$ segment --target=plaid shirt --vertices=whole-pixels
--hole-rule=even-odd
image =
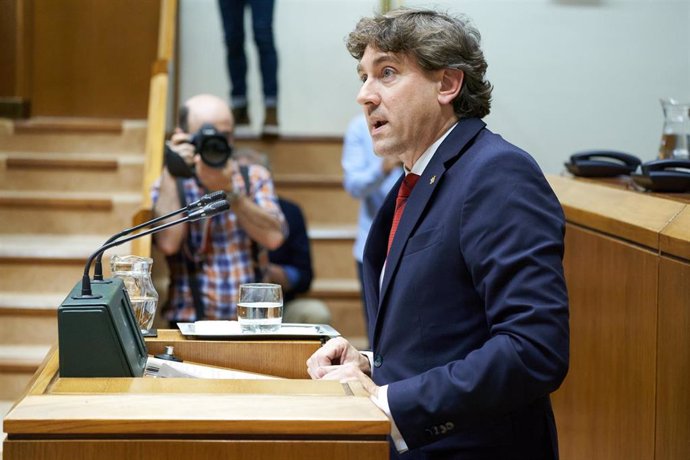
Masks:
[[[240,284],[256,281],[251,250],[251,239],[239,225],[236,214],[232,210],[214,217],[186,224],[189,228],[190,236],[185,242],[180,252],[167,258],[170,275],[170,281],[167,304],[164,311],[164,317],[170,321],[188,322],[196,320],[196,312],[189,283],[185,254],[197,263],[198,270],[196,278],[204,305],[205,319],[235,319],[238,294]],[[285,220],[278,203],[270,173],[262,166],[250,165],[249,172],[251,197],[257,205],[279,218],[287,234]],[[207,192],[192,178],[183,181],[186,202],[189,203],[200,198]],[[151,190],[154,205],[159,197],[160,178]],[[233,184],[242,184],[241,189],[244,194],[244,181],[240,173],[236,172],[237,177],[233,178]]]

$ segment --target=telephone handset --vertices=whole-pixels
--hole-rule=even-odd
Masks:
[[[670,192],[681,193],[690,191],[690,160],[670,159],[663,159],[646,162],[640,166],[641,173],[632,174],[633,181],[646,189],[657,192]]]
[[[565,163],[567,170],[572,174],[576,176],[589,177],[611,177],[621,175],[627,175],[635,171],[642,161],[635,156],[621,152],[606,150],[593,150],[578,153],[571,155],[570,162]]]

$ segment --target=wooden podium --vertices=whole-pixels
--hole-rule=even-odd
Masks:
[[[57,350],[53,349],[37,372],[24,395],[4,419],[4,428],[8,437],[4,444],[4,460],[48,459],[55,460],[90,459],[124,459],[169,460],[175,458],[204,459],[286,459],[290,460],[355,459],[387,459],[389,447],[386,437],[390,430],[389,420],[370,400],[360,384],[308,380],[305,361],[321,344],[318,340],[276,341],[220,341],[188,340],[176,331],[160,329],[158,338],[146,340],[149,354],[161,353],[166,345],[173,345],[177,356],[189,361],[285,377],[277,380],[216,380],[169,378],[59,378]]]
[[[638,190],[626,179],[592,180],[552,176],[548,178],[564,209],[567,222],[564,266],[569,291],[571,323],[571,366],[564,384],[553,396],[562,460],[673,460],[690,458],[690,286],[690,195],[645,193]]]

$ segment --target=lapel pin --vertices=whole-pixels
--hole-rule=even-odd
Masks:
[[[431,185],[435,182],[436,178],[436,175],[435,175],[431,177],[429,183]]]

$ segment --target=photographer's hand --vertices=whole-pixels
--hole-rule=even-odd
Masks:
[[[255,203],[253,196],[247,196],[243,177],[239,170],[239,163],[231,158],[223,168],[213,168],[205,164],[197,154],[195,161],[197,176],[204,186],[211,191],[222,190],[226,191],[231,205],[231,210],[237,217],[239,225],[246,231],[250,238],[270,250],[277,249],[283,242],[285,237],[279,209],[275,210],[268,210]],[[268,177],[268,172],[264,170]]]
[[[229,160],[223,168],[214,168],[204,163],[200,155],[195,155],[194,161],[197,177],[206,188],[210,191],[224,190],[230,194],[243,194],[244,190],[244,185],[238,167],[236,160]]]
[[[167,165],[165,165],[162,172],[160,183],[159,196],[153,210],[156,217],[168,214],[184,206],[180,201],[175,177],[170,172]],[[154,236],[154,240],[157,247],[166,255],[176,254],[180,249],[186,237],[187,224],[183,225],[178,225],[164,230]],[[194,161],[194,146],[189,143],[189,135],[177,128],[171,138],[167,143],[167,147],[179,155],[190,167]],[[163,221],[166,223],[173,221],[175,218],[170,218]]]
[[[195,148],[190,142],[189,144],[190,135],[184,132],[179,128],[177,128],[171,137],[168,143],[170,149],[179,154],[190,167],[194,164]]]

